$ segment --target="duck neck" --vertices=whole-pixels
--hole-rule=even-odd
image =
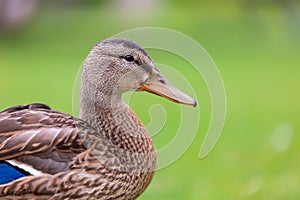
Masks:
[[[80,103],[80,117],[84,120],[90,122],[90,125],[96,126],[95,121],[93,120],[97,119],[98,111],[100,109],[108,110],[112,110],[114,105],[114,107],[122,107],[124,106],[121,98],[121,94],[116,92],[115,86],[117,78],[113,78],[113,74],[104,75],[104,73],[98,73],[95,69],[98,67],[91,67],[87,58],[87,60],[83,67],[82,76],[81,91],[80,98],[81,96]],[[110,71],[107,72],[111,73]]]
[[[97,120],[99,117],[99,110],[103,110],[113,112],[113,110],[120,109],[124,109],[122,108],[126,107],[125,103],[122,101],[121,96],[113,96],[110,94],[98,92],[92,93],[94,94],[86,93],[83,88],[81,92],[80,113],[80,118],[84,120],[89,122],[92,126],[96,127],[97,125]],[[97,89],[94,90],[97,91]]]
[[[113,143],[124,150],[138,153],[153,152],[155,151],[155,149],[151,138],[143,124],[136,115],[131,108],[122,101],[121,94],[116,93],[101,90],[101,88],[95,88],[91,90],[91,86],[86,85],[82,83],[81,98],[81,119],[87,122],[100,132],[99,133],[103,134]],[[91,93],[91,91],[95,91],[95,93]],[[90,88],[84,88],[88,86]]]

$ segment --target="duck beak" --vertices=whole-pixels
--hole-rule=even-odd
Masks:
[[[197,102],[189,96],[181,91],[170,83],[160,74],[155,74],[157,75],[152,76],[148,81],[139,88],[140,91],[146,91],[150,93],[158,95],[167,99],[174,102],[182,104],[190,105],[194,107],[198,106],[197,105]]]

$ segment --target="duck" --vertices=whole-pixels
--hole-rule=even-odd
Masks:
[[[160,96],[177,103],[196,106],[196,101],[171,84],[160,72],[150,55],[139,44],[124,38],[109,38],[95,44],[85,60],[82,67],[80,97],[80,117],[76,118],[68,114],[52,109],[47,104],[35,103],[15,106],[0,111],[0,199],[13,200],[17,199],[44,200],[63,200],[67,199],[94,200],[107,200],[111,199],[124,200],[135,199],[141,195],[149,185],[155,173],[156,161],[156,150],[150,135],[141,121],[131,108],[122,99],[122,94],[131,91],[141,92],[145,91]]]

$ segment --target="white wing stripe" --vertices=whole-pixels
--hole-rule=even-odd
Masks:
[[[39,175],[43,175],[44,173],[38,170],[37,170],[30,165],[23,163],[13,159],[14,160],[5,160],[9,163],[14,166],[19,167],[19,168],[24,170],[28,172],[33,175],[37,176]]]

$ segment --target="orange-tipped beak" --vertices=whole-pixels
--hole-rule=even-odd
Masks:
[[[193,99],[178,89],[170,83],[159,74],[159,76],[155,76],[151,78],[143,85],[139,88],[139,90],[144,91],[161,96],[171,101],[178,103],[189,105],[196,107],[197,106],[197,102]]]

